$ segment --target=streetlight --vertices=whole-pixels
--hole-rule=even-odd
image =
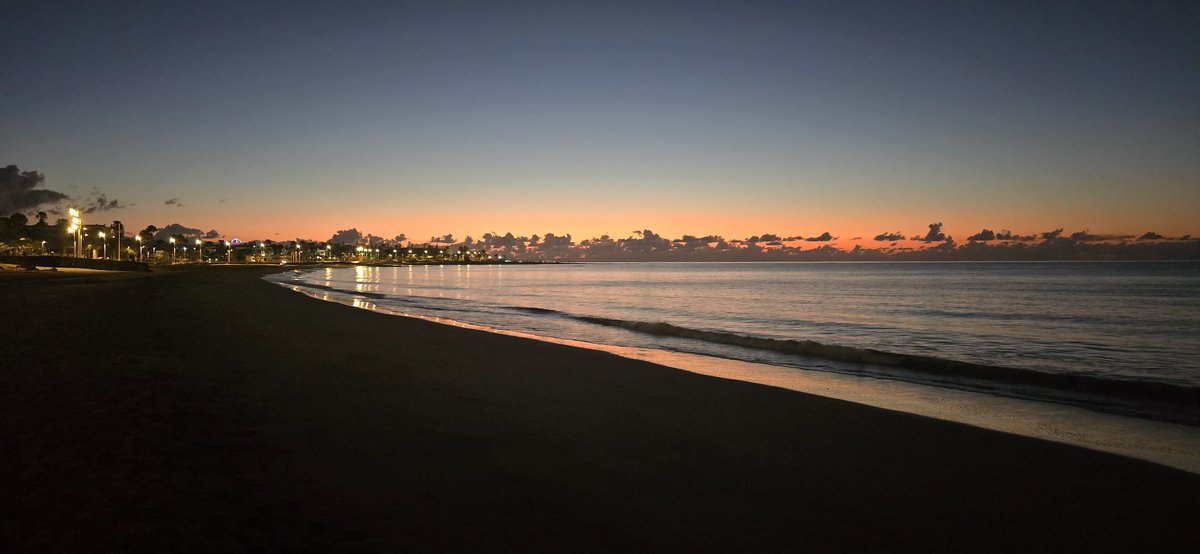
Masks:
[[[203,263],[203,254],[202,243],[201,239],[197,238],[195,242],[197,246],[197,259],[198,263]]]
[[[139,234],[135,237],[139,245],[138,260],[141,263],[143,256],[143,237]]]
[[[120,243],[124,233],[124,225],[119,221],[114,221],[113,230],[116,234],[116,251],[117,259],[120,260],[123,258],[123,251]]]
[[[231,263],[232,246],[230,242],[225,240],[225,244],[227,248],[227,263]]]
[[[72,235],[75,248],[75,257],[79,257],[82,247],[82,221],[80,217],[80,212],[74,208],[69,208],[69,212],[71,225],[68,229],[68,233]]]
[[[177,250],[176,245],[176,241],[174,237],[169,237],[169,241],[172,246],[172,264],[176,264],[176,252]]]
[[[102,240],[103,248],[103,259],[107,259],[107,247],[106,234],[102,231],[98,232],[98,237]]]

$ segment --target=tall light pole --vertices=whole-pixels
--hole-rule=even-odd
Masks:
[[[225,243],[227,250],[227,263],[231,263],[232,259],[232,245],[229,241],[225,241]]]
[[[198,238],[195,240],[197,248],[197,262],[202,264],[203,260],[203,255],[202,240]]]
[[[137,241],[139,246],[138,257],[138,261],[141,262],[143,258],[143,248],[144,248],[142,236],[139,234],[135,237]]]
[[[176,241],[174,237],[170,237],[169,242],[171,243],[172,247],[172,264],[176,264],[176,244],[175,246]]]
[[[82,248],[82,221],[80,217],[80,212],[74,208],[69,208],[70,224],[68,231],[72,236],[75,249],[75,257],[80,257],[80,252]]]
[[[114,221],[113,229],[116,234],[116,247],[117,259],[121,261],[122,255],[121,244],[121,240],[123,233],[123,224],[119,221]]]
[[[99,231],[97,236],[102,240],[103,255],[103,259],[107,259],[107,246],[106,235],[103,231]]]

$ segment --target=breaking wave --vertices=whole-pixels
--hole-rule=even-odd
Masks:
[[[935,357],[899,353],[829,344],[808,340],[776,339],[750,336],[682,327],[663,322],[630,321],[590,316],[575,316],[579,321],[651,335],[682,338],[851,363],[897,368],[918,374],[1009,384],[1025,385],[1068,392],[1073,395],[1081,393],[1110,397],[1177,404],[1194,407],[1200,406],[1200,388],[1156,382],[1109,379],[1090,375],[1050,373],[1008,367],[979,364]]]

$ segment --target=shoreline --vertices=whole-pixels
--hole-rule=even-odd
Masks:
[[[617,346],[559,338],[514,330],[495,328],[444,318],[412,314],[375,304],[372,300],[386,298],[382,293],[360,291],[352,293],[327,286],[305,282],[292,282],[282,278],[288,271],[263,276],[264,280],[309,297],[349,307],[400,317],[414,318],[439,324],[606,352],[620,356],[699,374],[764,385],[1008,433],[1106,452],[1157,463],[1200,475],[1200,427],[1175,422],[1100,411],[1066,403],[1001,395],[878,377],[859,376],[655,349]]]
[[[139,275],[94,275],[0,281],[0,300],[22,319],[4,323],[9,341],[0,400],[0,469],[14,478],[1,485],[0,535],[18,551],[279,551],[474,551],[518,548],[531,551],[932,550],[1012,550],[1023,548],[1117,551],[1183,548],[1200,538],[1200,476],[1147,462],[773,387],[705,376],[591,350],[365,312],[307,298],[260,278],[280,268],[178,268]]]

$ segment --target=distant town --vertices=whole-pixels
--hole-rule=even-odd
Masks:
[[[4,240],[0,255],[17,256],[51,256],[86,259],[141,262],[153,265],[210,263],[348,262],[357,263],[432,263],[505,261],[505,256],[464,246],[404,243],[370,236],[348,242],[294,240],[290,241],[217,239],[193,233],[174,232],[151,225],[135,232],[129,231],[121,221],[106,223],[84,223],[78,209],[70,208],[66,217],[49,224],[47,212],[38,212],[35,223],[29,224],[25,215],[17,213],[3,220]]]
[[[11,164],[0,168],[0,215],[0,244],[0,257],[48,256],[66,259],[138,262],[150,265],[212,263],[348,262],[357,263],[499,263],[518,261],[804,261],[816,262],[903,261],[1189,260],[1200,260],[1200,240],[1189,235],[1167,236],[1151,231],[1126,236],[1059,229],[1028,233],[983,228],[957,240],[940,222],[927,223],[921,232],[885,231],[874,235],[845,237],[826,231],[807,236],[768,233],[732,240],[716,234],[667,237],[648,229],[634,230],[624,238],[605,235],[577,241],[569,234],[524,235],[490,232],[478,238],[448,234],[422,241],[400,234],[387,238],[359,231],[356,227],[338,230],[326,240],[305,239],[281,240],[227,236],[212,228],[207,231],[177,223],[128,228],[121,220],[99,221],[104,213],[125,208],[124,203],[97,191],[83,199],[44,187],[46,175]],[[164,205],[180,205],[179,199],[171,198]]]
[[[985,229],[960,244],[942,232],[940,223],[930,224],[928,234],[906,237],[901,233],[884,233],[873,238],[881,247],[843,249],[828,243],[836,238],[827,233],[814,237],[786,237],[769,234],[731,241],[718,236],[667,238],[648,230],[634,231],[627,239],[605,236],[575,242],[570,235],[519,236],[486,232],[481,239],[444,235],[420,243],[403,235],[387,238],[361,233],[355,228],[340,230],[327,240],[243,240],[176,224],[129,229],[120,221],[88,223],[80,209],[70,208],[51,224],[47,211],[37,211],[32,221],[20,212],[0,220],[0,256],[47,256],[82,259],[140,262],[150,265],[224,263],[498,263],[518,261],[971,261],[1040,260],[1177,260],[1200,259],[1200,241],[1189,236],[1166,237],[1150,232],[1137,236],[1095,236],[1083,231],[1065,235],[1061,229],[1025,236]]]

